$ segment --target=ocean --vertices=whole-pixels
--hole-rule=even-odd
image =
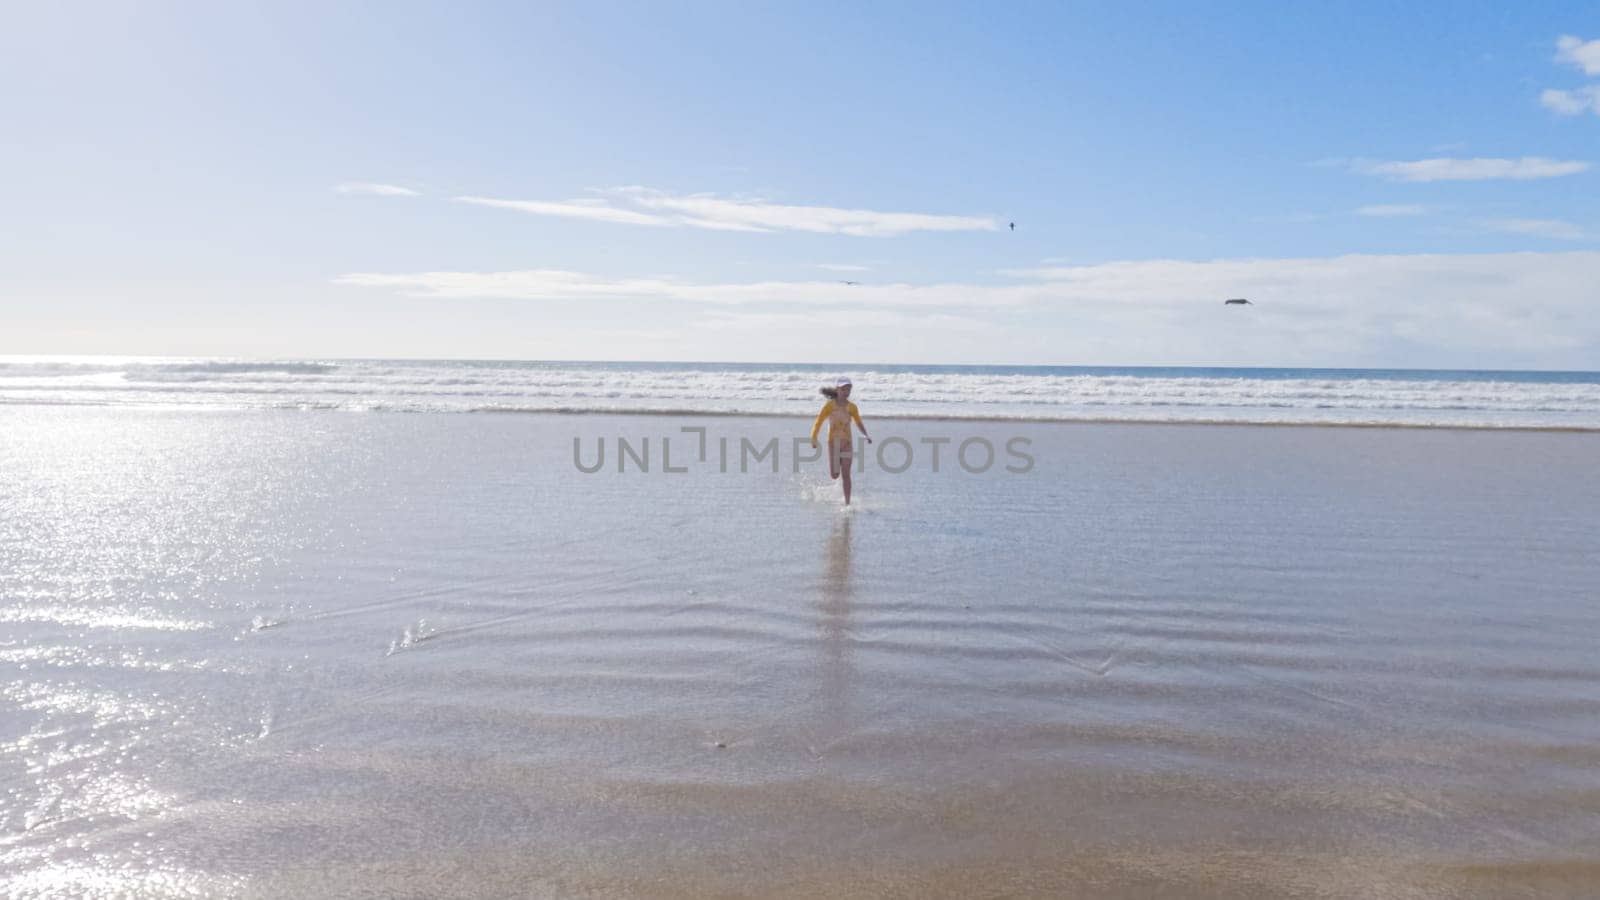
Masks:
[[[11,360],[0,375],[0,897],[707,897],[1483,898],[1587,897],[1600,880],[1600,460],[1595,375],[307,361]],[[823,463],[803,454],[823,374],[850,373],[873,438],[848,511]],[[1270,427],[1279,421],[1471,427]]]
[[[0,404],[124,405],[257,409],[312,409],[423,412],[575,412],[794,415],[816,402],[816,388],[842,372],[856,379],[855,399],[875,416],[901,418],[1336,424],[1600,429],[1600,373],[1351,369],[1284,369],[527,362],[505,361],[324,360],[255,361],[210,359],[0,357]]]

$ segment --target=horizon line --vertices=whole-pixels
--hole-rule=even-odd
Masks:
[[[711,360],[581,359],[510,357],[326,356],[252,356],[218,355],[209,356],[96,353],[60,354],[20,354],[0,353],[0,362],[19,360],[47,362],[63,362],[75,360],[139,360],[189,362],[194,361],[268,363],[372,362],[461,363],[528,363],[545,364],[694,366],[698,365],[779,367],[788,366],[861,370],[876,367],[942,369],[978,368],[1001,369],[1175,369],[1248,371],[1406,372],[1453,372],[1570,375],[1600,375],[1600,369],[1480,368],[1396,366],[1162,364],[1009,363],[800,362],[788,361]]]

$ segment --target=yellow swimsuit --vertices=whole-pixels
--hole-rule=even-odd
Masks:
[[[822,425],[825,420],[829,422],[829,442],[841,441],[848,446],[851,442],[850,423],[853,419],[856,425],[863,428],[857,406],[854,402],[847,402],[847,407],[841,408],[835,400],[827,400],[816,419],[811,434],[811,441],[815,441]]]

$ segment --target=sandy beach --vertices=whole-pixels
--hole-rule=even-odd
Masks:
[[[1600,669],[1594,653],[1600,573],[1600,436],[1557,432],[883,421],[873,431],[919,454],[899,475],[869,466],[846,513],[820,462],[792,471],[788,445],[810,422],[731,417],[403,414],[19,407],[0,409],[0,556],[4,894],[469,897],[934,896],[1580,898],[1600,879]],[[720,439],[780,442],[779,471],[718,469]],[[672,442],[673,470],[615,472],[615,440]],[[980,474],[921,455],[941,439],[1000,447],[997,465]],[[1006,442],[1019,437],[1034,463],[1026,473],[1004,471]],[[587,475],[573,461],[584,457],[611,441],[609,467]]]
[[[178,3],[8,5],[0,39],[0,711],[0,900],[835,900],[1600,900],[1600,6],[1590,3],[650,3]]]

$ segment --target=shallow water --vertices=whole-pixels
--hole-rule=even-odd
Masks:
[[[408,896],[1001,895],[1036,892],[1103,897],[1583,897],[1600,881],[1600,453],[1600,436],[1585,434],[1131,425],[881,422],[876,436],[909,438],[915,464],[896,476],[870,462],[848,513],[817,462],[794,474],[785,432],[777,472],[718,472],[717,439],[777,436],[786,423],[772,420],[18,407],[0,412],[0,896]],[[948,455],[968,437],[1028,438],[1032,472],[967,474]],[[652,439],[652,471],[615,472],[616,436]],[[607,470],[588,476],[574,467],[573,439],[611,442]],[[953,438],[937,474],[926,457],[928,437]],[[709,427],[705,464],[679,425]],[[689,472],[661,471],[660,438]]]

